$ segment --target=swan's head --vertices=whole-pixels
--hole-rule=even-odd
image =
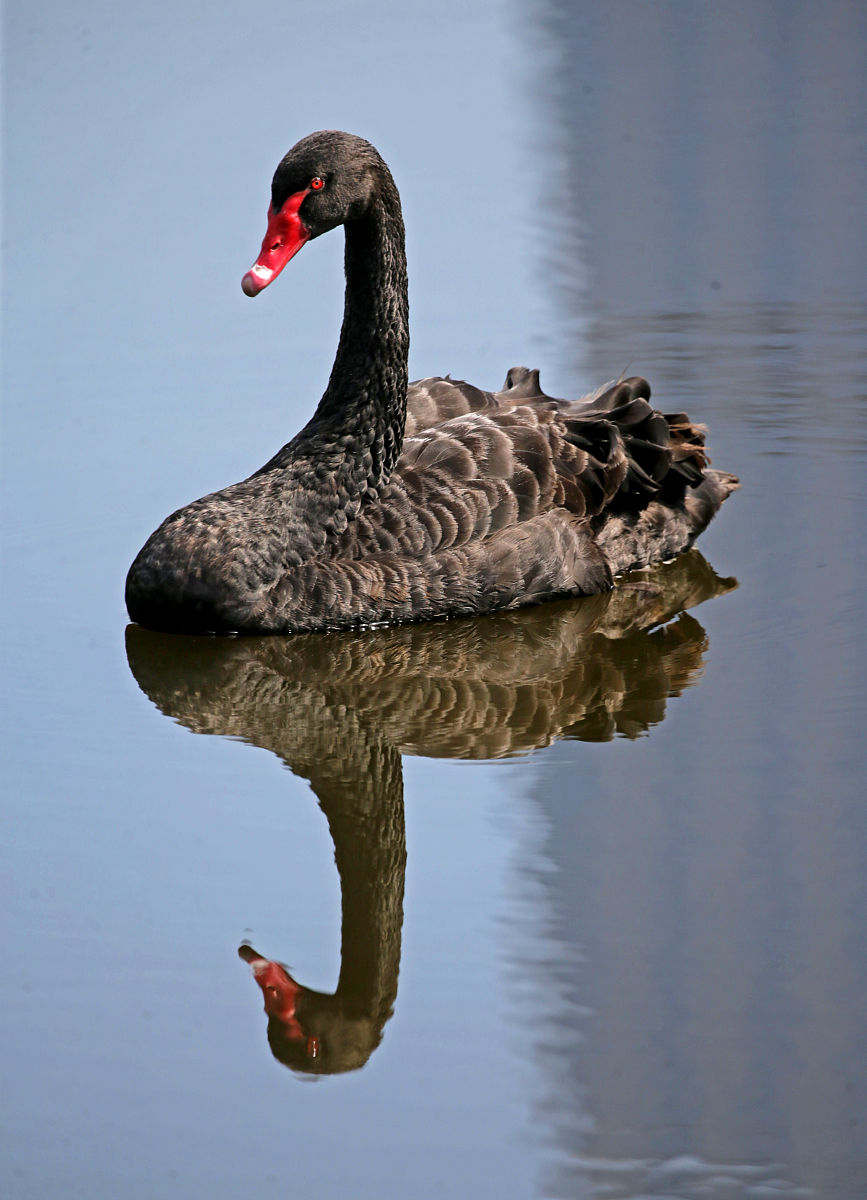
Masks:
[[[383,173],[388,177],[388,169],[373,145],[358,137],[338,131],[321,131],[307,136],[296,144],[281,161],[274,173],[266,234],[257,261],[243,278],[242,287],[247,296],[255,296],[273,281],[287,263],[306,242],[344,223],[360,218],[368,209]]]

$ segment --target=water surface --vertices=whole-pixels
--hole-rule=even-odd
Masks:
[[[318,1197],[859,1197],[867,1190],[864,675],[865,263],[865,17],[857,4],[444,4],[427,14],[393,4],[262,9],[43,3],[6,5],[4,395],[5,791],[3,832],[5,1073],[0,1190],[11,1196],[245,1196],[262,1189]],[[391,164],[404,198],[410,260],[413,376],[447,372],[496,387],[515,362],[538,366],[550,392],[573,396],[624,370],[648,375],[661,406],[707,422],[714,462],[744,482],[693,554],[606,597],[476,621],[312,639],[179,639],[126,627],[122,578],[143,539],[171,508],[253,471],[306,419],[326,380],[340,320],[341,239],[317,240],[254,305],[238,287],[260,244],[272,166],[299,135],[332,125],[371,137]]]

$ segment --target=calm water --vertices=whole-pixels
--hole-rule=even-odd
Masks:
[[[867,1190],[867,833],[863,731],[867,314],[866,13],[853,3],[441,3],[426,16],[405,5],[148,6],[9,2],[5,10],[4,395],[5,793],[0,853],[5,886],[0,1191],[4,1197],[309,1197],[862,1198]],[[607,597],[479,621],[311,639],[177,639],[127,627],[121,592],[129,560],[168,510],[254,470],[305,421],[327,378],[342,306],[340,238],[317,241],[255,305],[238,287],[260,244],[272,166],[299,135],[333,125],[369,136],[394,168],[409,228],[414,375],[447,372],[496,387],[514,362],[540,366],[549,391],[574,395],[626,369],[649,376],[661,405],[708,422],[713,459],[744,482],[694,554]],[[296,1014],[269,1021],[251,964]]]

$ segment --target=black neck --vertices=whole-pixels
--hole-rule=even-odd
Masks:
[[[401,449],[405,426],[409,344],[407,280],[403,222],[398,194],[389,174],[385,173],[365,214],[345,225],[345,308],[340,340],[329,383],[312,419],[290,444],[292,460],[326,472],[334,478],[348,517],[354,516],[361,501],[378,493],[388,480]]]

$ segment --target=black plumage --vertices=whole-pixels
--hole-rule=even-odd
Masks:
[[[648,383],[638,377],[609,384],[580,401],[560,401],[542,393],[537,372],[512,367],[501,392],[491,393],[445,377],[407,384],[409,334],[404,230],[398,194],[388,168],[371,144],[347,134],[326,130],[303,139],[284,158],[273,177],[270,228],[258,263],[244,279],[249,295],[265,286],[305,241],[344,224],[346,291],[343,326],[328,386],[309,424],[250,478],[175,511],[150,537],[130,568],[125,594],[131,619],[150,628],[198,632],[288,633],[402,622],[487,612],[610,589],[621,572],[671,558],[691,545],[738,481],[726,473],[707,469],[703,432],[683,414],[664,416],[651,407]]]

